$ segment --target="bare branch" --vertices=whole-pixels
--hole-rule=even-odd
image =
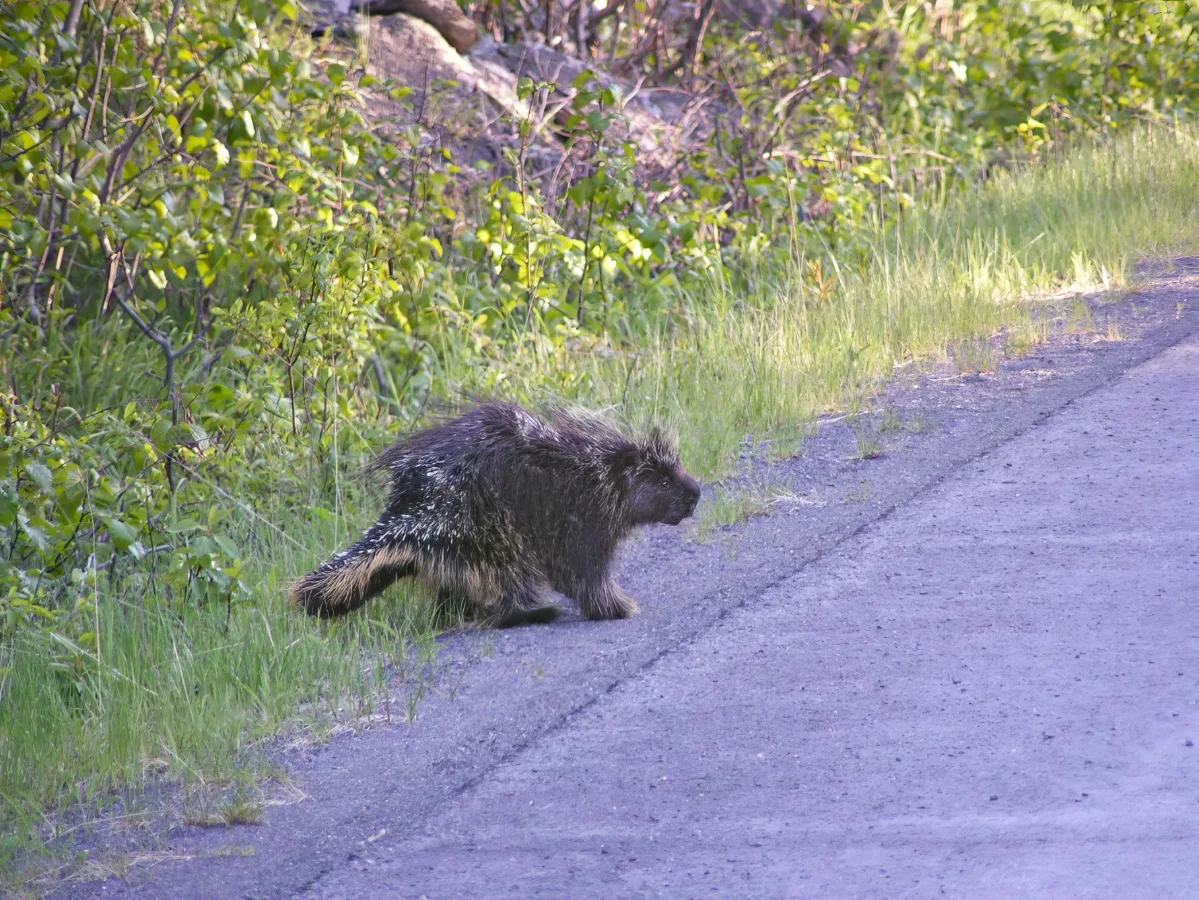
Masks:
[[[73,38],[76,32],[84,3],[83,0],[73,0],[63,29],[63,34],[69,38]]]

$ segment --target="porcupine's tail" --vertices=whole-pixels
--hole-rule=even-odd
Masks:
[[[360,540],[293,584],[290,591],[291,599],[309,614],[323,618],[342,616],[366,604],[369,600],[400,579],[416,573],[415,556],[412,549],[396,542],[393,523],[386,516],[367,530]]]

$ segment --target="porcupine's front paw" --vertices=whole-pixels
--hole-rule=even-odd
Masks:
[[[596,620],[629,618],[637,614],[639,607],[635,600],[622,592],[614,583],[606,582],[593,591],[587,591],[581,599],[582,612],[590,619]]]

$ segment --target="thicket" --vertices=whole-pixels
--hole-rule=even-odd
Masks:
[[[593,359],[634,391],[648,343],[720,341],[695,330],[716,284],[731,324],[752,322],[771,271],[794,271],[794,301],[816,316],[878,261],[871,249],[925,197],[950,197],[1015,159],[1044,158],[1083,136],[1104,140],[1135,123],[1188,116],[1199,101],[1199,11],[1191,3],[829,3],[773,8],[753,19],[712,0],[684,7],[657,0],[531,4],[480,0],[463,6],[496,37],[542,41],[642,85],[676,85],[719,112],[668,170],[642,164],[636,144],[612,137],[623,97],[590,71],[564,86],[522,79],[518,94],[531,105],[497,166],[460,164],[414,114],[383,114],[383,98],[404,107],[412,88],[367,75],[353,46],[310,37],[306,11],[291,3],[220,0],[2,0],[0,7],[0,627],[0,698],[11,686],[13,652],[49,657],[67,705],[87,710],[103,663],[98,607],[107,597],[126,611],[222,610],[225,622],[267,599],[249,573],[262,543],[290,537],[295,522],[337,522],[354,509],[346,476],[395,429],[419,420],[431,401],[458,391],[593,398]],[[573,161],[564,179],[531,170],[527,150],[548,134]],[[670,398],[653,397],[616,414],[672,414]],[[698,464],[707,475],[721,470],[719,454]]]

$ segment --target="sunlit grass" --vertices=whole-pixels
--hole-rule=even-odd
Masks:
[[[345,621],[327,626],[295,612],[286,600],[286,581],[330,556],[346,539],[345,525],[337,529],[326,517],[314,516],[282,531],[247,522],[244,531],[257,549],[248,581],[255,586],[252,601],[232,610],[216,605],[198,609],[155,603],[147,592],[101,594],[97,599],[98,638],[90,665],[77,671],[60,668],[52,651],[55,639],[50,628],[23,632],[0,647],[0,669],[5,670],[0,701],[0,865],[9,851],[55,835],[41,811],[80,801],[97,801],[110,791],[138,783],[150,775],[220,786],[267,773],[260,751],[261,741],[289,729],[315,740],[378,709],[387,697],[392,675],[419,685],[434,659],[433,634],[453,624],[427,595],[404,586]],[[397,722],[406,722],[412,713],[400,701],[392,711]],[[220,807],[227,819],[241,814]]]
[[[602,355],[528,354],[503,371],[503,383],[534,396],[546,385],[564,385],[594,406],[610,407],[631,422],[669,419],[679,431],[687,465],[707,478],[729,475],[745,440],[767,440],[823,413],[856,403],[905,360],[942,355],[956,346],[966,349],[965,365],[985,370],[994,364],[979,341],[1009,328],[1024,341],[1035,340],[1039,328],[1028,318],[1037,301],[1055,292],[1106,290],[1125,284],[1138,260],[1193,251],[1199,246],[1199,130],[1161,128],[1139,130],[1110,144],[1079,148],[1065,156],[1002,173],[979,190],[962,193],[944,205],[910,210],[898,226],[843,250],[831,250],[817,241],[799,242],[787,262],[757,275],[758,293],[742,296],[716,277],[702,293],[691,297],[676,320],[653,333],[633,352]],[[466,381],[473,375],[462,370],[449,373]]]

